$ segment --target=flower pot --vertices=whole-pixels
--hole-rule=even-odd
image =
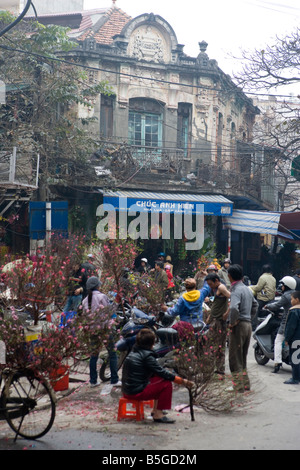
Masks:
[[[55,392],[56,391],[61,391],[68,390],[69,386],[69,367],[64,365],[63,365],[58,368],[59,369],[53,370],[50,374],[50,381],[51,385]]]

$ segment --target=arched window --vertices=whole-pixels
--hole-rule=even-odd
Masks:
[[[137,146],[143,148],[147,148],[160,149],[162,146],[162,138],[163,134],[162,130],[163,116],[163,106],[160,102],[149,99],[137,98],[129,100],[128,134],[128,138],[131,145]]]

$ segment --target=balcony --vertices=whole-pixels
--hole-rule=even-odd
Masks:
[[[38,186],[39,156],[35,156],[31,154],[26,154],[19,152],[15,146],[13,149],[6,150],[0,149],[0,215],[3,216],[15,202],[19,204],[22,201],[28,201]]]
[[[13,149],[3,150],[0,151],[0,189],[13,189],[17,188],[32,189],[37,189],[38,185],[39,156],[18,152],[18,150],[15,146]]]
[[[141,172],[160,172],[180,175],[183,170],[184,170],[185,162],[191,159],[186,157],[186,151],[182,149],[171,148],[143,147],[131,145],[131,154],[136,166],[139,166]]]
[[[192,191],[200,193],[221,194],[238,199],[253,201],[253,205],[258,207],[262,205],[273,211],[275,201],[275,190],[271,183],[272,179],[269,173],[267,178],[262,175],[266,172],[251,169],[251,164],[244,172],[237,169],[226,168],[224,164],[207,163],[210,152],[205,153],[194,150],[187,153],[184,149],[170,148],[130,147],[132,167],[126,171],[127,175],[133,175],[121,187],[127,187],[141,185],[145,188],[158,190],[162,188],[172,190],[181,186],[183,191]],[[236,162],[240,159],[237,155]]]

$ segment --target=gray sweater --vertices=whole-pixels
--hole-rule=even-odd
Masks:
[[[229,324],[234,325],[238,321],[244,321],[251,322],[251,320],[257,312],[258,304],[251,291],[241,280],[237,282],[232,284],[231,290],[231,294],[229,316]]]

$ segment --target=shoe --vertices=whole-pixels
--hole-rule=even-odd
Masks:
[[[167,415],[168,413],[168,412],[164,410],[163,413],[163,415]],[[154,414],[152,411],[151,414],[152,418]]]
[[[110,394],[113,387],[113,385],[111,384],[106,384],[101,391],[100,395],[103,396],[108,395]]]
[[[119,380],[117,383],[111,384],[113,387],[121,387],[122,385],[122,381]]]
[[[299,384],[299,381],[297,381],[292,378],[284,382],[284,384]]]
[[[279,364],[275,364],[274,369],[272,372],[273,373],[278,373],[280,369],[280,368],[282,365],[282,363],[277,363]]]
[[[168,416],[164,416],[161,418],[153,418],[153,421],[159,423],[169,424],[177,422],[175,420],[167,417]]]
[[[90,387],[92,388],[100,386],[100,382],[96,382],[98,383],[90,383]]]

